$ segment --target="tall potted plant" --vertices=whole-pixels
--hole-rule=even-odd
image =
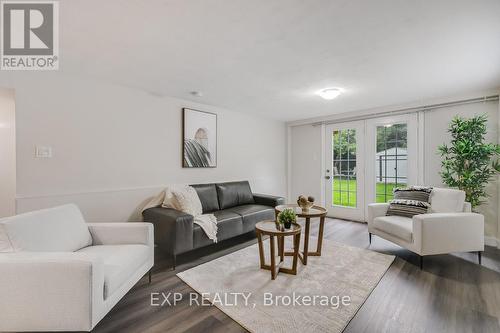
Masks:
[[[485,137],[487,130],[487,115],[480,115],[470,118],[454,117],[449,126],[448,131],[451,135],[452,139],[449,145],[444,144],[438,147],[438,152],[443,159],[441,163],[442,167],[440,174],[444,183],[451,187],[457,187],[466,192],[466,201],[470,202],[473,208],[484,202],[481,200],[487,196],[485,189],[486,185],[500,170],[500,164],[497,157],[500,153],[500,145],[493,143],[485,143]]]

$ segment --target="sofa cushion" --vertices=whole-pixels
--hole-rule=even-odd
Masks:
[[[196,191],[202,204],[203,210],[203,214],[209,213],[214,211],[219,210],[219,206],[216,187],[215,184],[194,184],[196,185],[191,185]]]
[[[412,217],[415,215],[423,214],[427,213],[430,207],[429,203],[421,201],[404,199],[394,199],[389,201],[389,207],[387,211],[386,215],[390,215],[408,217]]]
[[[430,197],[431,211],[433,213],[445,213],[462,212],[464,208],[465,196],[465,192],[461,190],[456,189],[440,188],[434,188],[431,193]]]
[[[213,213],[217,219],[218,232],[217,233],[217,238],[219,241],[223,240],[242,234],[243,224],[243,220],[239,215],[227,210],[221,210]]]
[[[429,198],[433,188],[425,186],[410,186],[403,188],[395,188],[393,192],[394,199],[401,199],[421,201],[425,202],[429,202]]]
[[[396,188],[393,193],[394,195],[394,199],[389,201],[390,206],[387,211],[386,215],[394,215],[408,217],[412,217],[415,215],[427,213],[430,206],[429,201],[429,197],[432,190],[432,187],[416,186],[413,186],[405,188]]]
[[[234,207],[227,209],[242,216],[243,220],[243,232],[248,232],[254,230],[256,223],[265,220],[274,220],[275,216],[275,211],[273,207],[263,205],[251,204]]]
[[[220,241],[234,237],[242,234],[243,226],[243,221],[241,216],[235,213],[228,210],[222,210],[213,212],[217,219],[217,225],[218,229],[217,234],[217,240]],[[198,225],[194,224],[193,227],[193,244],[195,248],[196,248],[213,244],[213,241],[209,239],[205,233]]]
[[[229,208],[240,205],[249,204],[253,204],[254,200],[252,192],[248,181],[240,181],[236,182],[219,183],[216,185],[220,209],[224,209]]]
[[[83,252],[102,259],[104,266],[104,287],[103,296],[105,300],[111,295],[133,276],[136,271],[150,259],[150,249],[147,245],[134,244],[132,245],[104,245],[90,246],[79,250],[76,252]]]
[[[11,217],[5,218],[0,220],[0,252],[34,251],[37,252],[49,251],[56,252],[73,252],[87,246],[92,245],[92,238],[87,226],[80,211],[76,205],[71,204],[30,212]]]
[[[397,216],[383,216],[373,219],[373,226],[377,229],[386,233],[392,235],[408,242],[412,242],[412,235],[413,231],[412,228],[412,219],[407,217]]]

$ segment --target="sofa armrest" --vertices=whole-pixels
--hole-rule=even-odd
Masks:
[[[368,205],[368,217],[367,222],[370,228],[371,224],[372,225],[373,221],[376,217],[385,216],[389,207],[389,203],[373,203]]]
[[[103,299],[104,277],[102,260],[86,253],[68,252],[17,252],[0,255],[0,312],[1,316],[0,325],[0,331],[46,331],[59,330],[90,331],[97,322],[99,309],[102,305]]]
[[[253,197],[256,204],[258,204],[268,206],[275,207],[279,205],[285,204],[285,198],[282,197],[263,194],[253,194]]]
[[[170,254],[179,254],[193,249],[193,216],[189,214],[171,208],[155,207],[144,210],[143,215],[144,221],[151,222],[155,224],[155,236],[154,234],[155,243],[163,250]]]
[[[128,222],[124,223],[87,223],[90,232],[93,240],[93,245],[106,245],[129,244],[142,244],[154,247],[154,229],[151,223]]]
[[[416,247],[421,250],[421,255],[440,254],[455,252],[484,251],[484,215],[473,213],[432,213],[416,215],[413,218],[413,237]]]

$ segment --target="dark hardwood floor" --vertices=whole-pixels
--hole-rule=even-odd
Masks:
[[[345,330],[347,332],[500,332],[500,250],[488,247],[483,254],[482,266],[477,265],[477,255],[470,253],[425,257],[423,271],[418,268],[418,257],[410,252],[380,238],[375,236],[369,247],[366,224],[338,220],[328,219],[325,228],[325,239],[398,256],[380,282]],[[186,295],[193,291],[174,274],[257,242],[255,239],[246,237],[240,245],[234,242],[219,244],[210,253],[205,250],[192,256],[179,258],[180,263],[175,272],[168,268],[170,263],[158,253],[152,281],[152,284],[148,284],[147,277],[143,278],[115,307],[95,328],[94,332],[244,332],[246,331],[214,306],[189,306],[187,296],[175,306],[150,307],[150,293],[155,292],[179,292]],[[317,223],[313,223],[313,235],[317,233]],[[195,255],[203,255],[196,259]]]

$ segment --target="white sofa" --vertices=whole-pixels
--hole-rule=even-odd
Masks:
[[[368,205],[368,228],[370,244],[372,234],[379,236],[403,247],[419,255],[421,269],[423,264],[423,256],[441,254],[446,254],[454,252],[478,252],[479,265],[481,262],[481,253],[484,249],[484,219],[483,215],[471,212],[471,205],[465,201],[465,192],[456,189],[434,188],[430,195],[430,213],[416,215],[412,218],[397,216],[385,216],[390,204],[384,203],[374,203]]]
[[[153,225],[148,223],[85,223],[80,211],[76,205],[66,205],[5,218],[0,220],[0,331],[90,331],[133,286],[152,268],[154,261]]]

